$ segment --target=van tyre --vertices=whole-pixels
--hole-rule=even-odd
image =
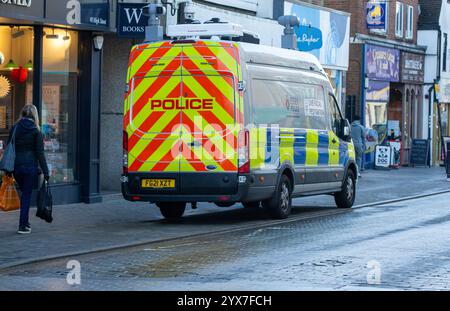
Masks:
[[[286,175],[283,175],[280,180],[273,197],[270,199],[263,201],[263,206],[268,212],[271,217],[277,219],[286,219],[290,215],[292,207],[292,188],[290,180]]]
[[[185,211],[186,207],[186,203],[182,202],[161,202],[156,204],[160,209],[162,216],[168,220],[180,220],[183,215]]]
[[[356,193],[356,179],[355,174],[352,170],[348,170],[347,174],[342,187],[342,191],[334,194],[336,204],[338,208],[348,209],[353,207],[355,201]]]

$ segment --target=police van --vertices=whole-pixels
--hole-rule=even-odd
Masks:
[[[283,219],[290,215],[293,197],[326,194],[333,195],[338,208],[351,208],[355,201],[357,176],[354,147],[351,140],[349,122],[343,118],[328,78],[318,60],[310,54],[297,51],[227,40],[203,39],[206,31],[198,31],[203,35],[192,38],[195,29],[178,28],[173,31],[185,32],[181,39],[139,44],[133,47],[130,54],[124,103],[122,192],[126,200],[154,202],[159,208],[163,216],[170,219],[182,217],[188,203],[197,208],[197,202],[212,202],[221,207],[231,206],[239,202],[245,207],[265,207],[272,218]],[[198,30],[204,25],[190,25]]]

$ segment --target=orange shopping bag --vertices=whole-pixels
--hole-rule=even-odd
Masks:
[[[20,207],[20,201],[19,196],[15,187],[15,181],[13,177],[9,177],[5,175],[2,180],[2,184],[0,188],[0,209],[4,211],[9,211],[18,210]]]

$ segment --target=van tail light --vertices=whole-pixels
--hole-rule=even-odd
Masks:
[[[238,153],[238,173],[242,174],[246,174],[250,173],[250,133],[248,129],[240,130],[238,144],[239,144]]]
[[[125,131],[123,131],[123,175],[127,175],[128,173],[128,133]]]

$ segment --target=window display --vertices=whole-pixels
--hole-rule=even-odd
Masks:
[[[42,100],[42,130],[44,134],[44,145],[52,181],[55,183],[64,183],[76,181],[77,176],[74,175],[76,165],[77,99],[78,51],[77,33],[73,31],[45,28],[44,45]]]

